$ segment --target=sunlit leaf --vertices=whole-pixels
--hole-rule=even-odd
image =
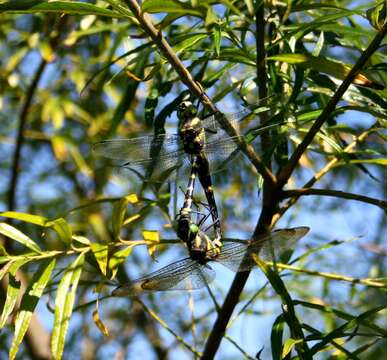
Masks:
[[[0,233],[20,243],[35,252],[36,252],[40,253],[41,251],[40,247],[31,239],[26,235],[19,230],[12,226],[6,223],[0,223]]]
[[[196,44],[200,41],[207,38],[209,36],[206,34],[191,34],[184,37],[186,38],[182,41],[181,41],[176,45],[174,47],[175,52],[177,53],[181,52],[190,48]]]
[[[73,308],[77,288],[80,276],[81,276],[84,260],[84,254],[80,254],[67,270],[66,269],[58,287],[55,302],[55,310],[54,325],[51,340],[51,349],[54,359],[61,359],[63,353],[65,340]]]
[[[141,7],[144,12],[153,13],[158,13],[163,12],[171,14],[172,13],[183,14],[187,16],[190,15],[196,16],[204,18],[206,13],[206,7],[202,6],[198,7],[192,7],[189,3],[176,0],[144,0]]]
[[[15,306],[17,301],[20,288],[20,281],[17,281],[14,275],[10,274],[9,276],[6,295],[6,299],[4,305],[3,303],[3,308],[0,319],[0,329],[2,329],[6,323],[6,322],[8,318],[12,312]]]
[[[103,275],[107,275],[108,254],[108,247],[106,244],[96,243],[91,243],[90,247],[91,247],[93,253],[97,261],[99,267]]]
[[[377,30],[381,30],[384,24],[386,23],[387,19],[387,2],[385,1],[381,1],[374,7],[366,11],[367,17],[371,25]]]
[[[314,70],[330,75],[339,79],[343,79],[347,76],[351,69],[351,66],[327,59],[326,57],[320,56],[317,57],[306,54],[294,54],[290,53],[286,54],[274,55],[267,58],[269,60],[285,62],[292,64],[295,64],[304,68]],[[383,86],[380,85],[367,77],[364,74],[360,73],[356,75],[353,81],[354,84],[377,89],[383,89]]]
[[[6,212],[0,213],[0,216],[19,220],[37,225],[41,226],[45,226],[46,223],[48,219],[44,217],[36,215],[32,215],[30,214],[12,211],[10,211]]]
[[[119,266],[124,263],[126,259],[130,254],[132,252],[133,246],[128,246],[116,251],[110,256],[108,265],[109,269],[110,279],[114,279],[117,273]]]
[[[145,230],[141,233],[143,234],[143,239],[145,240],[149,254],[153,257],[155,252],[157,248],[157,246],[160,242],[160,238],[159,233],[158,231],[149,230]]]
[[[0,4],[0,12],[23,13],[50,12],[62,14],[63,13],[77,15],[90,15],[92,14],[100,16],[115,17],[122,17],[122,15],[116,12],[87,3],[83,2],[71,1],[72,2],[66,1],[28,0],[14,0],[6,2]]]
[[[11,346],[9,353],[9,359],[13,359],[15,358],[20,345],[29,326],[32,315],[43,292],[51,276],[52,270],[54,269],[56,261],[55,259],[49,259],[43,262],[35,273],[30,283],[23,296],[18,313],[17,314],[15,322],[15,331]]]
[[[74,240],[84,245],[89,246],[90,244],[90,240],[83,236],[75,235],[72,236],[73,240]]]
[[[57,219],[50,221],[48,221],[45,225],[45,226],[50,227],[56,232],[63,243],[67,245],[71,243],[72,236],[72,232],[71,228],[64,218],[58,218]]]
[[[63,161],[66,159],[68,151],[67,153],[67,151],[66,142],[64,138],[60,136],[53,136],[51,140],[52,146],[55,156],[59,161]]]
[[[291,351],[295,346],[297,344],[302,343],[303,340],[301,339],[294,339],[290,338],[288,339],[287,339],[283,346],[282,355],[281,359],[284,359]]]

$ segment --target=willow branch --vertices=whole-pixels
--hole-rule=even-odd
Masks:
[[[219,347],[233,312],[249,276],[249,272],[238,272],[235,277],[221,309],[218,313],[217,317],[206,343],[202,358],[204,360],[213,359]],[[259,96],[267,97],[267,79],[265,62],[264,34],[265,30],[264,8],[263,3],[258,7],[255,15],[256,23],[257,72],[257,82],[259,90]],[[265,179],[264,185],[263,202],[263,207],[260,218],[254,233],[257,234],[266,231],[266,224],[270,223],[271,217],[274,211],[274,204],[273,193],[276,182],[272,182]]]
[[[159,50],[165,57],[178,74],[182,82],[186,85],[193,95],[199,98],[202,103],[209,111],[223,115],[216,107],[214,103],[210,100],[199,83],[195,80],[175,53],[172,48],[163,36],[161,31],[155,28],[150,18],[147,14],[143,13],[139,5],[136,0],[125,0],[125,2],[134,15],[141,27],[152,40]],[[273,185],[276,184],[276,179],[273,173],[264,164],[251,145],[246,143],[243,137],[235,129],[225,116],[220,116],[216,118],[229,136],[233,137],[241,149],[246,155],[257,170],[267,182]]]
[[[387,22],[380,31],[376,35],[366,50],[361,55],[357,62],[352,68],[324,109],[321,114],[316,120],[302,141],[295,150],[288,162],[278,174],[278,186],[281,187],[285,185],[302,156],[324,123],[329,119],[337,104],[340,100],[359,72],[369,59],[374,52],[378,49],[380,44],[387,32]]]
[[[310,195],[327,196],[341,198],[358,201],[375,205],[386,211],[387,207],[387,201],[382,200],[362,195],[335,190],[325,189],[304,188],[300,189],[286,190],[281,193],[281,198],[286,199],[284,198],[288,198],[299,197],[305,195]]]

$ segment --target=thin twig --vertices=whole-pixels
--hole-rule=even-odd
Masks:
[[[360,284],[365,285],[370,287],[381,288],[387,288],[387,283],[380,281],[372,279],[362,279],[350,277],[348,276],[331,273],[316,271],[306,269],[286,264],[276,263],[276,267],[279,269],[284,269],[306,274],[316,276],[323,277],[323,278],[337,281],[341,281],[348,282],[352,284]],[[274,265],[272,262],[268,261],[266,263],[270,266]]]
[[[199,83],[195,80],[175,53],[172,48],[163,36],[161,31],[155,28],[150,18],[147,14],[143,13],[139,5],[136,0],[125,0],[125,2],[140,24],[141,27],[154,42],[157,47],[167,59],[169,63],[175,70],[178,74],[182,82],[188,87],[192,94],[196,96],[211,113],[219,113],[221,116],[216,117],[220,124],[228,134],[229,136],[233,137],[238,144],[241,150],[244,152],[256,169],[269,184],[276,184],[276,179],[273,173],[264,164],[251,145],[247,143],[231,124],[227,118],[220,112],[212,101],[208,97]]]
[[[380,44],[387,32],[387,22],[381,30],[377,33],[372,41],[365,51],[361,55],[344,80],[331,98],[319,117],[316,120],[302,141],[295,150],[288,162],[282,169],[277,176],[278,180],[278,186],[283,187],[287,182],[293,171],[297,165],[301,157],[311,143],[323,124],[329,119],[337,104],[341,99],[344,94],[355,78],[356,76],[366,63],[374,52],[378,49]]]
[[[140,303],[145,312],[147,313],[155,320],[165,329],[174,336],[177,341],[185,347],[196,356],[201,356],[201,353],[199,352],[193,347],[184,341],[184,339],[176,333],[152,310],[145,305],[141,300],[137,298],[136,301]]]
[[[327,189],[304,188],[300,189],[287,190],[281,192],[281,196],[283,199],[288,198],[298,197],[305,195],[314,195],[335,197],[347,199],[354,200],[371,204],[375,205],[386,211],[387,207],[387,201],[382,201],[384,200],[377,199],[362,195],[335,190]]]
[[[340,157],[336,157],[329,162],[320,170],[308,181],[304,184],[303,188],[310,188],[319,180],[326,174],[340,161]],[[343,153],[351,153],[354,148],[360,143],[364,141],[368,136],[376,130],[376,123],[371,128],[366,130],[353,140],[349,145],[344,148]],[[272,222],[272,227],[276,223],[289,208],[297,202],[300,196],[296,195],[289,200],[273,217]]]
[[[17,187],[19,170],[20,164],[20,159],[21,151],[24,141],[24,130],[26,125],[27,119],[30,109],[31,103],[39,82],[46,67],[48,63],[46,59],[41,59],[40,63],[36,71],[31,84],[27,90],[23,105],[19,117],[15,151],[13,157],[11,172],[11,176],[9,185],[8,190],[8,195],[7,206],[9,211],[14,210],[15,206],[15,196]]]

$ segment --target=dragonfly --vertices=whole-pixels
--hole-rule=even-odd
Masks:
[[[223,115],[217,113],[202,119],[198,116],[198,111],[191,101],[183,100],[178,107],[177,114],[179,121],[177,134],[162,134],[151,136],[147,136],[130,139],[121,139],[105,140],[94,144],[93,149],[96,154],[120,162],[119,167],[133,171],[144,179],[156,180],[153,176],[162,177],[179,168],[191,167],[191,179],[197,176],[204,190],[207,200],[211,207],[211,215],[213,219],[216,237],[219,241],[222,236],[212,183],[211,173],[218,171],[217,164],[224,164],[228,158],[234,159],[238,149],[236,137],[231,137],[218,125],[217,116]],[[226,116],[233,127],[237,128],[241,120],[253,112],[249,107],[239,112]],[[254,130],[256,135],[279,125],[273,124]],[[182,211],[180,224],[183,224],[183,218],[189,216]],[[261,107],[259,111],[266,111],[268,107]]]
[[[250,240],[228,239],[224,239],[221,247],[214,246],[212,241],[205,232],[200,229],[200,224],[191,224],[191,235],[193,239],[191,247],[187,246],[191,256],[174,262],[158,270],[133,281],[128,284],[122,285],[113,290],[112,296],[135,296],[140,294],[145,291],[195,290],[205,287],[215,279],[216,274],[212,267],[210,266],[211,262],[217,262],[235,272],[250,271],[256,264],[253,258],[253,254],[259,255],[264,260],[272,259],[273,253],[277,253],[293,248],[297,241],[307,234],[310,229],[304,226],[300,227],[281,229],[275,230],[269,234],[259,236]],[[198,253],[194,257],[192,251],[194,247]]]

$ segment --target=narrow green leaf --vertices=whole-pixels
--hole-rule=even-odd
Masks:
[[[366,14],[369,21],[372,26],[378,31],[382,29],[387,20],[387,2],[384,0],[385,1],[380,1],[376,6],[367,10]]]
[[[97,261],[99,267],[103,275],[107,275],[108,254],[108,247],[106,244],[96,243],[91,243],[90,247],[91,247],[93,253]]]
[[[42,263],[39,268],[25,292],[22,299],[19,311],[16,317],[15,324],[15,333],[9,353],[9,359],[14,359],[18,350],[19,346],[22,341],[27,330],[34,310],[51,276],[52,270],[54,269],[56,261],[55,259],[48,259]]]
[[[310,69],[333,76],[334,77],[343,80],[347,76],[351,69],[350,65],[337,62],[329,59],[322,56],[313,56],[308,54],[292,53],[284,54],[271,56],[267,58],[268,60],[279,61],[297,65],[303,68]],[[360,73],[354,78],[353,83],[359,85],[371,88],[379,89],[383,89],[381,85],[368,78],[364,74]]]
[[[218,22],[218,18],[216,14],[213,10],[211,6],[209,6],[207,10],[207,12],[205,20],[205,26],[208,27],[212,25],[217,23]]]
[[[128,246],[116,252],[110,257],[108,265],[109,269],[110,279],[114,279],[118,270],[118,268],[126,259],[130,254],[133,248],[133,246]]]
[[[200,41],[205,39],[208,38],[208,34],[190,34],[186,36],[185,35],[185,39],[172,47],[174,49],[176,53],[181,52],[190,48]]]
[[[82,15],[92,15],[122,18],[124,16],[119,13],[84,2],[72,1],[57,1],[35,0],[15,0],[6,2],[0,4],[0,12],[19,13],[35,13],[40,12],[45,13],[50,12],[63,14]]]
[[[10,225],[5,223],[0,223],[0,233],[20,243],[35,252],[36,252],[40,253],[41,251],[40,247],[31,239],[26,235],[17,229]]]
[[[9,316],[12,312],[16,304],[20,288],[20,281],[16,280],[15,276],[14,276],[10,274],[7,289],[6,298],[5,302],[3,306],[3,310],[0,319],[0,328],[1,330],[4,326]]]
[[[24,213],[17,212],[11,211],[6,212],[0,213],[0,216],[19,220],[37,225],[41,226],[45,226],[45,223],[49,220],[46,218],[41,216]]]
[[[63,243],[67,245],[71,243],[72,235],[72,231],[65,219],[61,218],[57,218],[57,219],[50,221],[49,221],[44,225],[47,227],[51,227],[58,235],[60,239]]]
[[[2,267],[0,271],[0,279],[1,281],[5,274],[9,273],[15,276],[16,275],[16,271],[22,266],[31,260],[32,259],[27,258],[23,256],[17,260],[12,260]]]
[[[276,319],[272,327],[271,336],[271,341],[272,359],[275,360],[280,360],[281,358],[282,340],[285,322],[284,315],[280,314]]]
[[[183,14],[187,16],[190,15],[205,18],[206,14],[206,6],[195,7],[191,7],[190,3],[186,3],[175,0],[144,0],[141,7],[144,12],[153,13],[158,13],[163,12],[161,13],[176,14]]]
[[[51,341],[51,350],[54,359],[61,359],[63,354],[65,339],[67,332],[70,318],[73,310],[73,306],[77,287],[82,270],[84,259],[84,255],[82,252],[65,272],[59,284],[55,302],[55,311],[54,324]]]
[[[114,205],[112,217],[112,223],[113,233],[114,239],[118,238],[120,234],[121,229],[125,216],[127,209],[128,201],[125,196],[124,198],[121,198],[119,202]]]
[[[228,61],[234,63],[241,63],[255,67],[255,59],[252,52],[248,54],[248,52],[240,49],[230,48],[222,48],[221,51],[220,56],[216,59],[219,60]]]
[[[281,359],[283,359],[289,354],[296,344],[301,343],[302,343],[303,340],[301,339],[295,340],[297,339],[288,338],[290,339],[287,339],[283,347],[282,355]]]
[[[218,23],[213,27],[212,31],[212,35],[213,35],[215,51],[217,56],[221,55],[220,54],[221,42],[221,28]]]
[[[365,163],[374,164],[378,165],[387,166],[387,158],[380,158],[376,159],[351,159],[345,162],[347,163],[358,164]],[[338,163],[341,164],[342,164],[342,162]]]
[[[129,203],[134,204],[136,204],[139,200],[136,194],[133,193],[126,196],[122,198],[114,205],[112,219],[112,224],[114,237],[117,238],[119,237],[120,231],[124,221],[125,215],[127,210],[127,206]]]

